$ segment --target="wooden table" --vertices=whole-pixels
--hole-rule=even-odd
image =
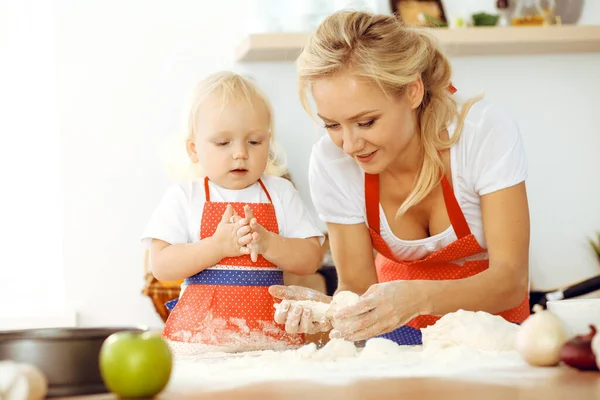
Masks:
[[[284,399],[288,400],[323,399],[333,400],[374,399],[380,400],[405,398],[425,400],[443,399],[452,400],[538,399],[542,400],[567,399],[579,400],[600,399],[600,372],[581,372],[562,367],[550,370],[548,376],[533,378],[529,377],[498,383],[493,373],[487,372],[488,380],[483,375],[458,379],[440,378],[404,378],[356,381],[347,385],[326,385],[304,382],[259,384],[227,390],[210,392],[170,389],[155,398],[164,400],[209,399],[224,398],[234,400],[240,399],[249,400],[265,400]],[[118,397],[111,395],[98,395],[94,396],[72,397],[68,400],[114,400]]]

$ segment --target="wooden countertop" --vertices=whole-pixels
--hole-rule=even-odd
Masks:
[[[297,381],[286,383],[263,383],[232,389],[208,392],[197,389],[178,389],[173,387],[157,396],[157,400],[173,400],[226,398],[231,399],[260,400],[283,399],[289,400],[320,399],[375,399],[380,400],[387,399],[410,398],[425,400],[442,399],[457,400],[534,399],[550,400],[559,399],[600,399],[600,372],[580,372],[566,367],[548,368],[546,373],[538,374],[533,377],[526,374],[520,378],[511,371],[486,372],[485,376],[476,375],[457,378],[404,378],[373,380],[359,380],[347,385],[327,385]],[[119,398],[112,395],[97,395],[93,396],[70,397],[69,400],[114,400]],[[514,374],[513,378],[506,379],[507,374]],[[497,379],[504,374],[505,378]]]

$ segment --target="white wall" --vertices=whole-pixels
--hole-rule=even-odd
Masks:
[[[45,0],[0,1],[0,131],[2,142],[0,149],[0,174],[3,190],[0,200],[0,241],[2,245],[2,263],[0,270],[0,329],[27,326],[36,315],[54,319],[66,313],[65,282],[62,267],[62,234],[60,204],[60,174],[57,102],[55,17],[53,18],[53,4]]]
[[[234,0],[213,1],[208,8],[203,1],[182,1],[174,2],[135,0],[122,1],[118,0],[91,1],[59,0],[58,5],[58,72],[65,222],[64,233],[64,254],[68,293],[82,325],[115,325],[142,324],[155,325],[160,322],[149,300],[140,294],[143,285],[142,256],[139,238],[151,213],[169,182],[159,161],[159,145],[163,139],[179,130],[183,106],[194,83],[204,75],[216,69],[230,68],[233,63],[233,49],[239,36],[238,26],[244,12]]]
[[[600,86],[600,54],[563,56],[559,55],[514,57],[458,58],[452,60],[455,74],[454,83],[463,92],[475,94],[483,90],[487,99],[501,104],[513,113],[519,122],[528,156],[530,173],[528,183],[532,226],[531,253],[532,282],[535,287],[552,287],[590,276],[598,270],[598,262],[585,239],[600,230],[600,188],[596,185],[600,162],[596,154],[600,144],[600,126],[596,120],[596,113],[600,106],[597,90]],[[270,95],[275,105],[275,114],[279,116],[277,123],[277,131],[284,147],[298,152],[300,156],[290,156],[290,169],[305,197],[309,202],[306,172],[308,161],[306,156],[317,133],[309,120],[302,112],[296,98],[290,98],[289,94],[295,91],[293,66],[286,63],[270,63],[245,65]]]
[[[58,0],[58,83],[65,220],[64,235],[64,254],[68,296],[79,315],[81,325],[101,325],[160,324],[149,300],[142,296],[142,252],[138,239],[152,211],[169,183],[159,159],[159,147],[167,136],[181,128],[182,108],[194,82],[213,69],[239,67],[255,77],[271,97],[276,111],[278,135],[284,146],[295,153],[288,155],[291,172],[305,200],[309,201],[306,171],[311,144],[318,133],[300,107],[296,94],[294,68],[291,63],[251,64],[234,67],[233,55],[240,28],[245,20],[237,2],[230,0],[211,2],[210,8],[200,1],[93,1]],[[600,130],[595,113],[600,107],[599,87],[600,54],[590,55],[466,58],[454,59],[456,85],[463,91],[474,92],[484,88],[488,98],[509,108],[519,119],[530,163],[529,187],[532,215],[532,269],[534,284],[544,288],[592,275],[599,268],[585,241],[600,225],[597,151],[600,147]],[[595,22],[600,24],[600,13],[596,7]]]

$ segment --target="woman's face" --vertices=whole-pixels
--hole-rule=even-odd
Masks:
[[[404,95],[386,96],[379,86],[369,80],[346,73],[342,73],[329,78],[317,81],[313,86],[313,95],[318,115],[322,119],[325,128],[334,143],[354,159],[366,173],[378,174],[400,162],[409,155],[406,150],[415,147],[409,145],[415,140],[415,109],[422,101],[422,83],[420,79],[409,85]]]

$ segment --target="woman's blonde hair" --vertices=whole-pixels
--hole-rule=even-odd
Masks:
[[[196,124],[198,113],[206,100],[217,95],[221,102],[221,110],[225,109],[229,103],[236,101],[245,101],[250,105],[257,99],[262,102],[268,112],[270,140],[269,154],[265,174],[280,176],[287,172],[284,161],[280,158],[284,155],[279,148],[274,138],[274,120],[272,107],[267,97],[253,81],[246,77],[231,71],[221,71],[207,76],[196,85],[187,117],[187,130],[185,138],[179,137],[176,151],[180,155],[175,157],[170,156],[171,171],[179,179],[194,179],[203,177],[204,173],[198,163],[192,163],[186,155],[187,162],[182,164],[179,159],[185,151],[185,140],[193,138],[197,130]]]
[[[450,89],[451,67],[448,60],[440,50],[433,37],[422,30],[406,27],[393,15],[382,15],[361,11],[348,11],[344,10],[327,17],[311,37],[297,60],[298,79],[300,100],[305,110],[312,115],[307,98],[315,82],[341,72],[348,72],[356,76],[366,78],[377,84],[386,95],[403,95],[406,86],[421,77],[424,85],[424,97],[417,111],[417,132],[421,138],[423,149],[423,161],[412,190],[398,210],[397,215],[401,215],[425,198],[439,183],[444,169],[439,150],[450,148],[459,138],[467,111],[480,97],[466,101],[460,111]],[[445,141],[440,134],[455,120],[457,121],[455,134]]]

